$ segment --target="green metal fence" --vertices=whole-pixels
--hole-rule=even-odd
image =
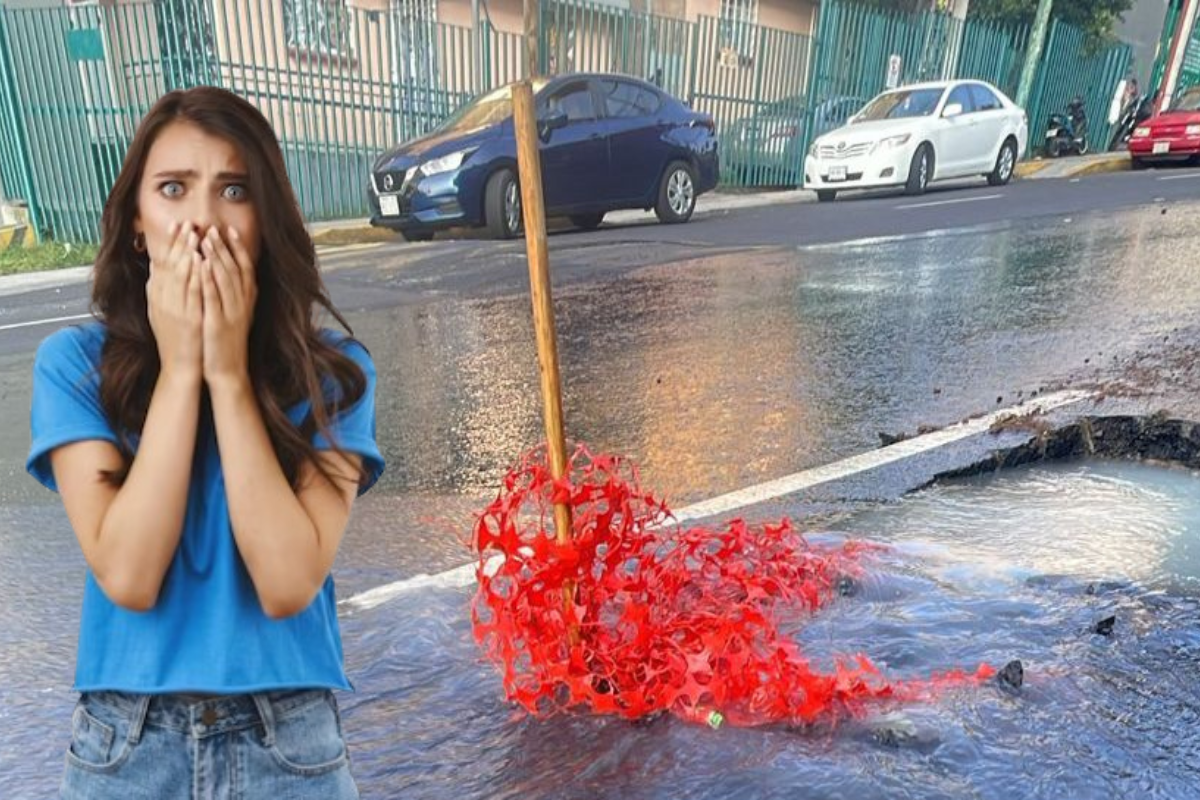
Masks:
[[[1108,149],[1112,125],[1107,121],[1108,110],[1117,86],[1127,73],[1132,56],[1131,47],[1121,44],[1096,49],[1082,30],[1054,20],[1048,32],[1042,60],[1039,66],[1027,111],[1030,131],[1030,150],[1036,152],[1044,145],[1043,137],[1049,115],[1055,112],[1065,113],[1066,106],[1075,96],[1083,97],[1088,115],[1088,140],[1091,150],[1102,151]]]
[[[955,72],[956,77],[980,79],[990,82],[1011,97],[1015,98],[1026,52],[1028,48],[1031,27],[1027,25],[1005,25],[972,19],[967,22],[964,29]]]
[[[808,95],[817,98],[814,109],[826,98],[847,95],[870,97],[884,88],[891,56],[901,58],[901,82],[937,79],[972,78],[986,80],[1014,96],[1030,38],[1029,26],[1000,24],[969,18],[964,24],[934,10],[913,14],[888,11],[843,0],[823,0],[817,34],[816,61]],[[1089,140],[1099,149],[1107,146],[1110,126],[1106,114],[1115,89],[1127,70],[1133,51],[1122,42],[1103,46],[1089,40],[1082,30],[1054,20],[1048,34],[1028,108],[1030,153],[1040,150],[1048,114],[1062,109],[1076,95],[1084,96],[1091,126]],[[819,133],[809,119],[810,135]]]
[[[662,17],[584,0],[543,1],[541,8],[539,59],[541,72],[552,75],[580,72],[614,72],[643,78],[680,97],[686,97],[694,55],[694,24],[685,20]]]
[[[261,108],[277,130],[293,184],[308,219],[362,216],[367,210],[364,187],[371,160],[389,146],[427,132],[471,96],[523,76],[523,37],[497,30],[481,3],[481,17],[468,27],[435,22],[431,1],[394,0],[378,11],[340,4],[322,4],[318,20],[310,3],[263,0],[234,4],[205,0],[146,0],[82,6],[21,8],[0,5],[0,177],[8,194],[27,200],[36,229],[66,241],[94,239],[102,206],[139,119],[165,90],[207,83],[237,91]],[[681,21],[582,0],[543,0],[539,51],[544,72],[611,71],[645,78],[715,118],[722,144],[723,181],[731,186],[800,184],[806,141],[834,126],[886,85],[891,69],[900,82],[956,77],[984,78],[1012,95],[1030,38],[1028,27],[956,20],[942,12],[896,13],[846,0],[822,0],[815,37],[717,17]],[[1056,22],[1051,28],[1028,109],[1031,147],[1039,147],[1046,116],[1078,93],[1086,98],[1097,146],[1107,142],[1107,105],[1130,60],[1130,49],[1119,44],[1096,50],[1078,29]]]
[[[722,146],[722,180],[727,186],[797,184],[803,142],[804,96],[811,60],[809,36],[747,23],[732,25],[729,21],[701,15],[695,22],[662,17],[582,0],[561,0],[542,4],[541,68],[550,75],[581,71],[616,72],[644,78],[716,119]]]
[[[99,215],[138,122],[157,98],[170,89],[205,84],[227,87],[254,102],[271,121],[279,137],[291,180],[309,220],[362,216],[367,212],[365,189],[370,162],[388,147],[429,131],[469,97],[522,76],[520,37],[496,31],[485,17],[474,27],[449,26],[412,12],[418,4],[397,2],[379,12],[335,4],[336,14],[316,20],[303,18],[307,4],[288,3],[223,4],[185,0],[150,0],[146,2],[70,7],[0,8],[0,168],[7,193],[27,201],[37,229],[65,242],[95,239]]]

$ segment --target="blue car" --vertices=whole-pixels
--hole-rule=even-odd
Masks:
[[[717,139],[712,117],[697,112],[648,83],[622,75],[574,74],[534,82],[538,121],[544,196],[547,216],[565,216],[583,230],[599,227],[606,213],[618,209],[653,209],[662,223],[683,223],[691,217],[698,196],[716,187],[719,175]],[[510,85],[482,95],[463,107],[432,133],[392,149],[375,160],[368,190],[372,224],[396,230],[410,241],[430,240],[437,230],[460,226],[486,227],[494,238],[511,238],[522,234],[522,221]]]

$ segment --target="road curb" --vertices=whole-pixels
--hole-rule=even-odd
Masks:
[[[1019,179],[1051,179],[1074,178],[1090,175],[1126,171],[1131,168],[1130,159],[1127,153],[1115,152],[1080,158],[1068,156],[1058,159],[1047,159],[1041,158],[1020,162],[1015,169],[1014,176]]]

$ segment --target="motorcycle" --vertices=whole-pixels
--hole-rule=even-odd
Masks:
[[[1087,138],[1088,124],[1083,98],[1077,97],[1066,106],[1066,113],[1051,113],[1047,128],[1045,144],[1045,155],[1050,158],[1073,153],[1084,155],[1089,151]]]

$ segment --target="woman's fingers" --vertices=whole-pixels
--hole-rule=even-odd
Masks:
[[[199,254],[193,251],[186,286],[186,299],[185,303],[186,312],[189,318],[202,315],[204,307],[202,283],[202,276],[203,262]]]
[[[227,231],[229,245],[240,273],[241,282],[247,297],[252,297],[256,284],[256,275],[255,266],[244,244],[238,231],[232,226],[228,226]]]
[[[221,300],[222,310],[227,320],[236,318],[242,307],[241,285],[236,276],[236,266],[231,263],[232,257],[224,246],[215,228],[210,230],[203,244],[206,256],[206,261],[214,280],[215,285]]]

